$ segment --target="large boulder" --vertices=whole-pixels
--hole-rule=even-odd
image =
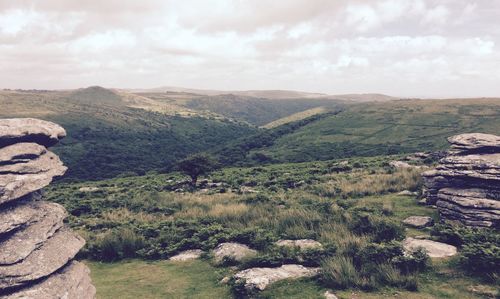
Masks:
[[[448,140],[452,145],[452,150],[463,151],[474,151],[489,152],[491,151],[496,152],[500,152],[500,136],[490,134],[476,133],[467,133],[449,137]]]
[[[63,175],[67,169],[55,154],[47,150],[45,146],[51,146],[65,136],[65,130],[57,125],[46,121],[31,119],[0,119],[0,297],[17,298],[95,298],[95,290],[90,281],[88,267],[72,260],[86,242],[63,224],[67,214],[63,207],[57,204],[44,202],[41,189],[48,185],[55,177]]]
[[[419,248],[423,248],[431,258],[441,258],[453,256],[457,254],[457,247],[447,244],[430,240],[421,239],[417,239],[409,237],[403,241],[403,246],[406,251],[411,252],[415,251]]]
[[[0,119],[0,147],[23,142],[36,143],[48,147],[53,145],[66,136],[66,131],[60,126],[54,123],[42,120],[30,118],[16,118],[14,119]]]
[[[25,288],[20,291],[5,296],[5,299],[28,299],[51,298],[66,298],[91,299],[95,297],[96,290],[92,284],[89,275],[90,271],[83,263],[73,261],[59,271],[45,279],[29,287]]]
[[[477,133],[471,133],[449,137],[452,149],[440,162],[436,169],[423,173],[424,187],[424,193],[427,203],[436,205],[442,219],[456,220],[470,226],[499,227],[500,221],[500,136]]]
[[[311,277],[317,275],[321,269],[301,266],[303,265],[290,264],[275,268],[252,268],[241,271],[234,275],[234,278],[237,283],[243,283],[246,290],[250,293],[257,291],[261,291],[265,289],[272,283],[286,279],[294,279],[304,277]]]
[[[241,261],[248,257],[256,255],[257,251],[250,248],[246,245],[238,243],[230,242],[222,243],[217,246],[213,251],[214,258],[217,263],[221,263],[226,259],[237,261]]]

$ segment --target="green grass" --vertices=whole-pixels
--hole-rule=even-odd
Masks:
[[[292,130],[287,130],[285,134],[274,134],[273,132],[283,131],[289,124],[272,129],[268,132],[261,134],[261,138],[274,136],[263,144],[259,144],[251,139],[240,140],[240,143],[232,146],[247,151],[239,159],[248,163],[255,163],[253,156],[266,156],[268,161],[279,162],[296,162],[333,159],[346,157],[383,155],[399,153],[445,149],[448,145],[446,138],[452,135],[470,132],[478,132],[495,134],[500,131],[500,99],[463,99],[461,100],[405,100],[380,103],[365,103],[343,107],[340,113],[333,115],[314,116],[315,120]],[[231,153],[227,149],[224,154]]]
[[[234,298],[228,286],[219,283],[225,273],[221,268],[215,268],[205,261],[178,262],[162,261],[149,262],[138,260],[128,260],[115,263],[104,263],[84,261],[90,267],[92,280],[97,289],[97,295],[98,299],[117,298],[131,299],[136,298],[221,298]],[[479,298],[494,298],[496,290],[494,286],[486,285],[479,281],[453,270],[448,262],[434,263],[434,271],[422,274],[420,279],[419,292],[411,292],[388,288],[383,289],[376,292],[368,292],[357,290],[332,290],[340,298],[405,298],[416,299],[439,298],[456,298],[460,299]],[[313,279],[284,280],[272,285],[266,290],[259,294],[260,298],[289,298],[306,299],[322,298],[327,288],[320,285]]]
[[[218,283],[223,276],[219,273],[219,269],[212,267],[209,263],[202,261],[176,262],[164,261],[147,262],[138,260],[129,260],[116,263],[101,263],[88,261],[84,262],[90,267],[92,281],[97,290],[97,297],[101,299],[114,298],[129,299],[146,298],[198,298],[202,299],[225,298],[231,298],[230,290],[228,286]]]

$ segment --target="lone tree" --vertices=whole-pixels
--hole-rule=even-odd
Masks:
[[[209,173],[214,170],[218,167],[218,163],[215,158],[207,154],[194,154],[180,161],[177,166],[179,170],[191,177],[191,185],[195,188],[199,176]]]

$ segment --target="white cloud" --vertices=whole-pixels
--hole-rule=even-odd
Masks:
[[[153,87],[159,85],[178,85],[205,88],[250,89],[298,89],[334,93],[357,92],[381,92],[403,96],[422,95],[434,96],[467,94],[474,95],[499,95],[500,63],[498,15],[500,3],[462,0],[338,0],[275,0],[216,0],[212,1],[194,0],[177,1],[171,0],[101,0],[98,5],[92,1],[38,0],[0,1],[0,88],[70,88],[96,84],[113,87]]]

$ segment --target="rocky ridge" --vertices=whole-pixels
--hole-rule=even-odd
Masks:
[[[500,136],[477,133],[471,133],[453,136],[447,139],[451,144],[451,148],[446,157],[442,158],[436,169],[423,173],[424,185],[424,193],[427,204],[436,205],[442,219],[461,221],[464,225],[490,227],[499,227],[500,221]]]
[[[95,288],[91,283],[88,268],[83,264],[72,260],[86,242],[65,226],[63,221],[67,214],[64,208],[57,204],[43,201],[40,190],[50,184],[55,177],[63,175],[67,169],[57,156],[45,148],[55,144],[66,135],[65,130],[56,124],[38,119],[0,119],[0,126],[0,297],[13,298],[95,298]]]

